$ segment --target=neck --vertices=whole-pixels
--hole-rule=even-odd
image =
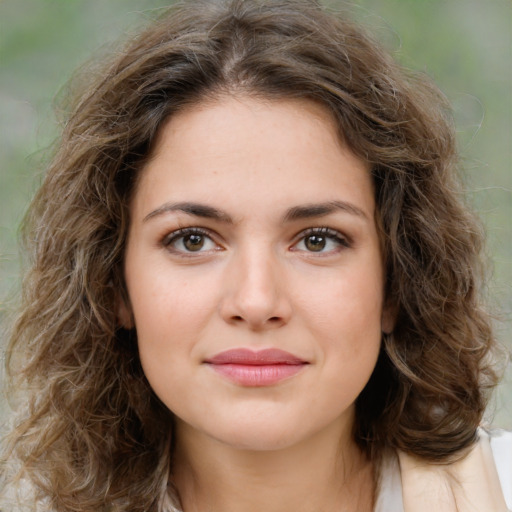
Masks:
[[[374,493],[373,466],[360,451],[349,435],[345,435],[340,443],[333,442],[334,431],[324,431],[296,445],[276,450],[256,451],[235,448],[198,434],[177,423],[177,445],[174,457],[173,481],[179,493],[184,512],[262,512],[287,512],[292,509],[296,512],[369,512],[373,509]],[[338,449],[332,449],[337,443]]]

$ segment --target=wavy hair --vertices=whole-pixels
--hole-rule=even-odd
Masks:
[[[343,143],[371,166],[386,269],[386,300],[398,316],[393,334],[384,336],[381,353],[373,375],[356,402],[355,438],[362,450],[375,461],[390,446],[432,461],[447,461],[472,444],[496,376],[490,358],[494,344],[489,318],[480,305],[482,233],[463,199],[458,177],[453,125],[445,98],[425,76],[406,72],[359,27],[343,14],[334,15],[312,0],[191,0],[170,8],[121,51],[81,88],[71,109],[59,145],[24,222],[24,253],[29,255],[29,268],[23,283],[21,311],[10,337],[8,365],[15,381],[30,389],[28,402],[9,438],[9,457],[20,462],[21,472],[55,511],[160,511],[173,491],[168,484],[172,463],[172,415],[152,392],[138,360],[136,332],[118,328],[116,306],[124,293],[123,258],[129,221],[129,203],[140,171],[164,120],[192,104],[228,94],[242,94],[271,99],[298,98],[313,100],[332,112]]]

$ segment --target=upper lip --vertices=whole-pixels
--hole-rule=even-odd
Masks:
[[[205,360],[206,363],[219,365],[224,364],[234,364],[259,366],[284,364],[293,365],[305,364],[308,362],[288,352],[274,348],[255,351],[248,349],[242,348],[224,351],[215,355],[211,358]]]

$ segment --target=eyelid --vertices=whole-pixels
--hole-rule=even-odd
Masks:
[[[217,250],[221,250],[222,247],[218,240],[218,236],[210,230],[199,226],[190,226],[188,227],[180,228],[167,233],[161,240],[160,244],[166,249],[176,254],[191,256],[197,255],[210,251],[197,251],[197,253],[177,250],[171,247],[172,243],[177,240],[188,235],[198,234],[208,238],[217,246]]]
[[[198,226],[186,226],[188,227],[179,228],[168,233],[161,238],[160,244],[166,249],[176,254],[191,256],[197,256],[213,250],[199,251],[184,251],[173,248],[172,243],[179,239],[188,235],[199,234],[208,238],[217,246],[214,250],[223,250],[223,246],[219,241],[219,236],[214,232],[209,229]],[[350,237],[336,229],[325,226],[318,227],[310,227],[303,230],[295,236],[290,249],[300,251],[295,247],[308,236],[315,235],[320,235],[334,241],[339,244],[340,248],[349,248],[353,245]],[[320,251],[316,253],[317,255],[333,253],[333,249],[329,251]],[[314,253],[314,251],[303,251]]]
[[[185,227],[183,228],[179,228],[168,233],[162,238],[162,244],[166,245],[175,239],[181,236],[185,236],[191,234],[199,234],[211,237],[211,233],[204,228],[198,227]]]
[[[325,226],[318,227],[311,227],[304,230],[297,234],[291,246],[292,250],[299,250],[294,248],[298,245],[297,244],[303,240],[308,236],[313,235],[321,235],[326,237],[339,243],[341,247],[345,248],[349,248],[352,246],[352,242],[351,238],[338,230]],[[318,252],[317,255],[322,254],[322,252]],[[324,254],[332,252],[333,251],[328,251]],[[312,250],[310,254],[315,254]]]

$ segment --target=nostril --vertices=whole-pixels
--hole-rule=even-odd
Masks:
[[[269,318],[268,318],[266,322],[264,323],[269,323],[274,324],[279,323],[283,320],[278,316],[274,316]],[[241,320],[242,322],[244,321],[244,317],[239,315],[235,315],[231,317],[232,321],[240,322]]]

